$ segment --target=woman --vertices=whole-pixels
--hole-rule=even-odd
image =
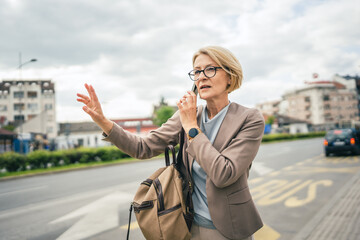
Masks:
[[[242,82],[242,69],[240,63],[229,50],[215,46],[209,46],[201,49],[193,55],[193,69],[189,74],[190,78],[194,81],[199,92],[200,98],[206,100],[206,107],[197,106],[197,96],[189,90],[177,103],[179,110],[162,126],[145,137],[141,137],[131,134],[109,120],[103,115],[100,104],[92,86],[84,84],[90,96],[78,94],[78,101],[86,104],[83,108],[102,129],[106,140],[111,142],[124,152],[136,158],[150,158],[163,152],[165,147],[170,144],[176,145],[179,141],[179,133],[183,127],[187,135],[183,152],[189,161],[190,171],[195,185],[192,197],[194,205],[194,223],[191,230],[192,239],[253,239],[252,235],[263,225],[250,194],[247,181],[251,164],[257,153],[262,137],[264,129],[264,121],[262,116],[257,110],[248,108],[235,103],[230,103],[228,97],[229,93],[239,88]]]

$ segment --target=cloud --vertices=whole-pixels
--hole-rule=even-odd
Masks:
[[[351,0],[339,1],[284,0],[276,1],[264,0],[260,1],[184,1],[146,0],[122,1],[109,0],[105,1],[83,0],[45,1],[41,0],[25,1],[14,1],[6,0],[0,9],[1,16],[0,29],[3,34],[0,40],[0,78],[17,78],[18,54],[22,52],[23,61],[36,57],[39,61],[23,68],[23,78],[50,78],[56,83],[57,105],[57,121],[69,121],[75,118],[88,120],[87,116],[81,113],[81,106],[75,101],[77,92],[84,92],[83,83],[93,84],[109,116],[129,117],[150,115],[152,106],[163,96],[173,105],[192,84],[186,73],[192,69],[191,62],[192,54],[199,48],[205,45],[219,45],[229,48],[238,58],[243,67],[245,79],[241,89],[231,94],[232,100],[248,106],[253,106],[258,102],[281,97],[284,89],[302,85],[304,80],[310,80],[312,73],[317,72],[321,78],[328,79],[334,74],[354,74],[359,73],[360,32],[355,27],[358,23],[359,10]]]

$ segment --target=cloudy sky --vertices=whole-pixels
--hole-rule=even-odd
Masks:
[[[76,102],[76,92],[85,93],[84,83],[93,84],[102,103],[105,114],[110,118],[145,117],[151,114],[153,105],[159,102],[161,95],[172,105],[193,85],[187,74],[192,69],[191,60],[193,53],[202,46],[219,45],[227,48],[236,55],[243,67],[244,73],[244,82],[240,89],[230,94],[230,100],[252,108],[256,103],[280,98],[284,91],[303,85],[305,80],[310,81],[314,72],[318,73],[321,80],[330,80],[334,74],[360,74],[360,6],[353,0],[330,0],[326,1],[314,0],[256,0],[246,1],[224,0],[186,0],[176,1],[154,0],[30,0],[0,0],[0,33],[0,79],[18,79],[19,51],[22,55],[22,63],[36,57],[37,62],[25,65],[22,72],[22,79],[51,79],[56,83],[57,122],[91,120],[81,109],[81,104]]]

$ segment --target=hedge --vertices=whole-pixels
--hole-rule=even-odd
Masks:
[[[263,142],[267,142],[284,140],[288,140],[303,139],[307,138],[324,137],[326,133],[327,132],[310,132],[312,133],[307,133],[289,134],[283,134],[285,133],[277,134],[272,134],[264,135],[262,141]]]
[[[13,152],[7,152],[0,155],[0,169],[6,169],[6,171],[11,172],[19,171],[29,169],[50,168],[48,167],[73,164],[80,163],[86,163],[104,161],[110,161],[118,159],[129,158],[129,155],[122,152],[114,146],[109,147],[91,148],[83,148],[67,150],[50,151],[42,150],[38,150],[25,155]]]

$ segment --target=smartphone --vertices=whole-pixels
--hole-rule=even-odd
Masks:
[[[198,94],[198,90],[195,83],[194,83],[191,90],[192,91],[195,93],[196,96]]]

